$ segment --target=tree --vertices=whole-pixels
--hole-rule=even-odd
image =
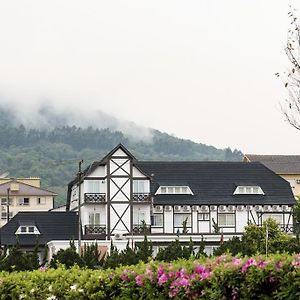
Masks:
[[[59,263],[63,264],[68,268],[76,264],[79,266],[83,266],[84,264],[83,260],[82,259],[76,251],[76,247],[75,246],[74,241],[70,241],[70,247],[64,250],[65,249],[60,249],[53,257],[50,263],[50,266],[56,269]]]
[[[97,242],[94,244],[88,245],[84,244],[84,248],[82,256],[82,259],[86,267],[93,269],[94,268],[98,265],[100,264],[99,261],[100,254],[98,249],[98,245]]]
[[[285,102],[282,106],[282,111],[288,122],[296,129],[300,130],[300,24],[298,20],[294,9],[291,8],[288,14],[291,21],[291,28],[288,32],[287,40],[286,44],[285,49],[286,54],[291,64],[287,72],[285,73],[283,78],[284,84],[288,91],[288,97]],[[280,77],[280,74],[276,72],[276,76]]]
[[[267,242],[268,253],[285,252],[293,253],[297,253],[300,249],[300,245],[298,240],[290,236],[286,233],[281,231],[279,224],[273,219],[269,218],[260,226],[254,224],[250,224],[245,227],[245,231],[241,238],[235,237],[225,242],[218,248],[214,251],[214,255],[220,255],[223,253],[229,252],[235,255],[239,253],[242,255],[252,256],[258,253],[262,254],[266,254],[266,244]],[[268,232],[268,235],[265,234]]]
[[[146,231],[144,231],[144,239],[142,243],[137,244],[136,251],[136,255],[138,259],[144,262],[148,262],[149,257],[152,257],[153,252],[153,248],[152,241],[148,241]]]

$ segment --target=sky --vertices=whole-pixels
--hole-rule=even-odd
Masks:
[[[222,148],[229,147],[238,149],[245,153],[270,154],[300,154],[300,132],[288,125],[279,107],[287,95],[281,80],[274,75],[278,72],[283,73],[289,66],[284,50],[288,30],[290,26],[288,15],[290,5],[300,10],[300,2],[280,0],[212,0],[178,1],[174,0],[128,1],[27,0],[13,1],[0,0],[0,101],[19,110],[24,117],[32,118],[31,112],[42,103],[50,103],[66,112],[71,108],[80,111],[101,111],[116,118],[159,130],[180,137]]]

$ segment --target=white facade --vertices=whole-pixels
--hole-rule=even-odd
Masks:
[[[95,240],[100,245],[109,247],[111,239],[119,249],[123,249],[128,242],[133,245],[137,242],[142,241],[145,232],[154,245],[162,245],[178,238],[183,242],[188,242],[191,238],[196,242],[200,242],[203,238],[207,246],[208,253],[223,240],[227,240],[235,236],[241,236],[245,228],[249,223],[262,225],[263,221],[270,217],[274,218],[280,225],[283,230],[289,233],[293,233],[292,204],[269,205],[247,204],[214,204],[219,199],[214,199],[214,203],[202,203],[198,205],[191,204],[175,205],[171,201],[167,204],[158,204],[153,199],[157,196],[161,196],[165,194],[194,196],[194,190],[188,185],[155,185],[150,194],[151,176],[155,174],[145,174],[136,166],[134,157],[124,147],[119,146],[109,154],[97,165],[92,165],[82,178],[81,184],[81,220],[83,236],[83,243],[90,243]],[[263,189],[258,185],[238,185],[233,187],[231,195],[235,197],[242,195],[255,195],[250,199],[264,195]],[[79,195],[78,181],[70,187],[70,210],[77,210]],[[51,245],[55,251],[55,240]],[[67,240],[64,246],[68,246]]]

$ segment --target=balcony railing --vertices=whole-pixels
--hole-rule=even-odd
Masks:
[[[106,225],[85,225],[85,234],[90,235],[88,234],[102,235],[106,235]]]
[[[85,203],[102,203],[106,202],[106,194],[104,193],[85,193],[84,196]]]
[[[290,233],[290,234],[294,232],[294,226],[292,225],[282,225],[281,223],[280,227],[282,232]]]
[[[146,202],[150,201],[150,194],[148,193],[133,193],[133,201],[138,202]]]
[[[144,225],[134,224],[133,227],[133,234],[139,235],[150,234],[151,232],[151,226],[149,225]]]

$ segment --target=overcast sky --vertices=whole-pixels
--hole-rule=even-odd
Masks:
[[[285,71],[288,65],[284,50],[289,22],[288,18],[289,3],[300,10],[300,1],[270,0],[242,0],[150,1],[79,1],[71,0],[27,1],[0,0],[0,101],[19,103],[18,107],[27,114],[29,105],[47,100],[65,108],[69,106],[103,111],[114,116],[185,138],[223,148],[228,146],[239,149],[246,153],[277,154],[300,154],[300,132],[289,126],[280,111],[280,103],[286,97],[282,82],[273,74]]]

